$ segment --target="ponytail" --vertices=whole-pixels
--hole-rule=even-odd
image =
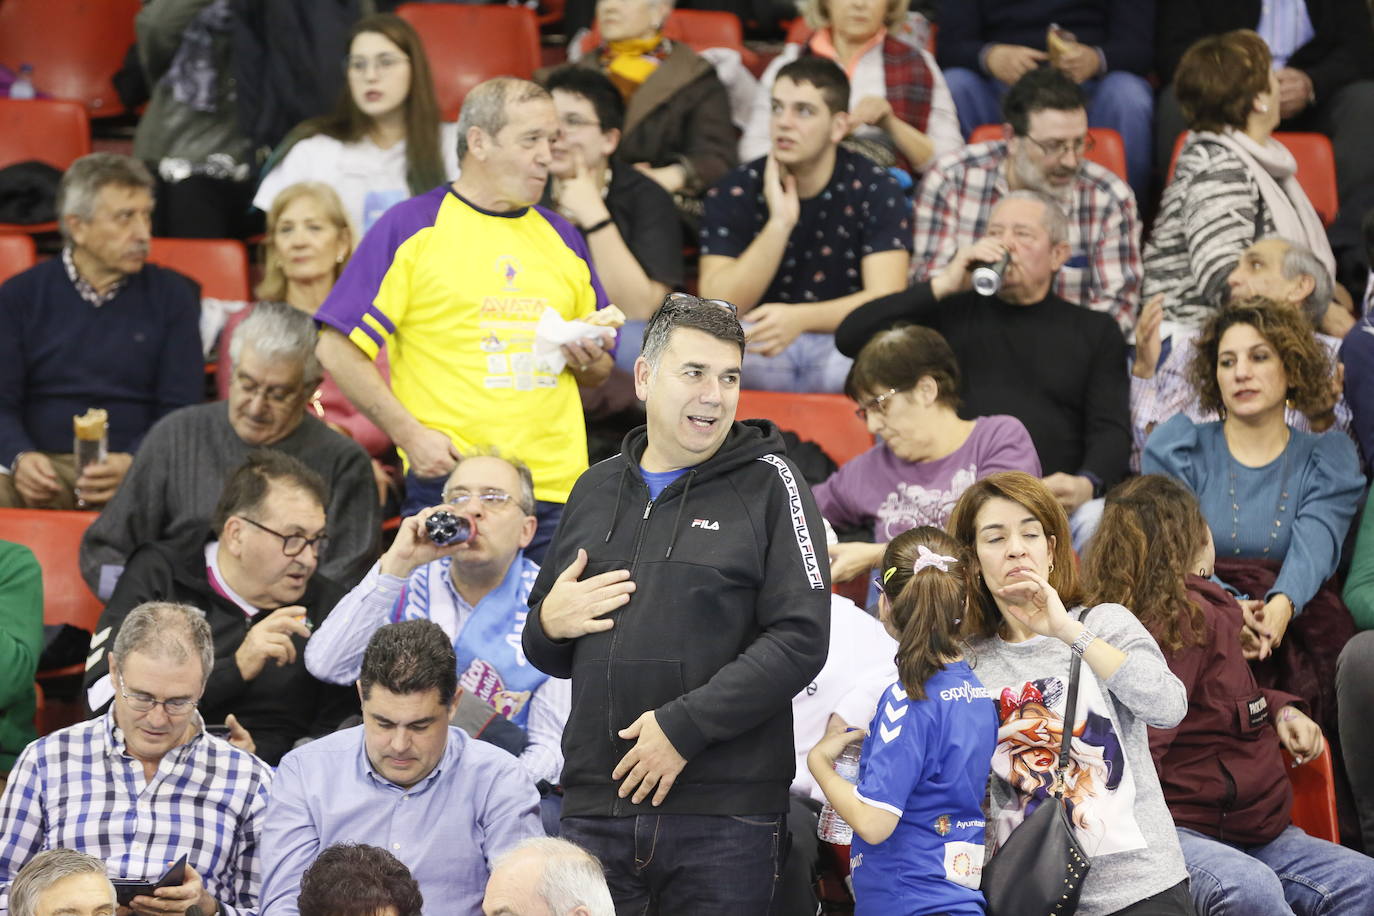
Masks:
[[[900,680],[908,696],[914,700],[925,700],[924,683],[944,667],[946,659],[962,655],[962,621],[967,612],[970,568],[967,551],[942,530],[927,525],[901,533],[889,543],[883,558],[882,591],[887,600],[890,625],[898,640],[898,650],[895,658]]]

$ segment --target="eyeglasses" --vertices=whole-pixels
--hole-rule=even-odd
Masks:
[[[1041,141],[1027,135],[1022,138],[1036,145],[1047,158],[1054,159],[1062,158],[1067,151],[1072,150],[1076,157],[1082,157],[1092,152],[1095,147],[1095,141],[1091,134],[1089,134],[1070,142],[1062,140],[1046,141]]]
[[[161,705],[168,716],[173,718],[187,715],[198,706],[198,698],[181,697],[164,700],[158,700],[148,694],[139,692],[127,692],[121,676],[118,676],[120,694],[131,709],[137,712],[149,712],[157,706]]]
[[[473,493],[466,489],[457,489],[444,493],[442,497],[444,503],[458,507],[462,507],[474,498],[478,499],[484,509],[500,509],[514,503],[514,496],[502,490],[491,488],[478,493]]]
[[[588,120],[576,114],[570,114],[560,118],[560,124],[563,129],[567,131],[573,131],[585,128],[598,128],[601,126],[599,121]]]
[[[879,416],[885,416],[888,401],[897,394],[908,389],[901,389],[889,388],[887,392],[860,403],[854,412],[860,420],[866,422],[871,411]]]
[[[379,75],[383,75],[401,65],[409,63],[409,56],[388,53],[384,53],[370,59],[360,55],[346,57],[344,61],[345,70],[351,75],[366,76],[369,70],[375,68]]]
[[[725,300],[703,298],[682,292],[669,292],[665,298],[663,305],[673,304],[683,306],[691,306],[704,303],[713,305],[726,310],[733,314],[738,315],[738,310],[736,305]]]
[[[304,388],[303,384],[292,387],[282,386],[265,386],[257,380],[241,372],[236,372],[233,378],[233,383],[244,395],[250,399],[261,393],[264,399],[270,404],[277,406],[286,406],[298,397]]]
[[[288,557],[295,557],[299,555],[308,547],[313,547],[317,558],[322,555],[327,544],[328,534],[320,534],[313,538],[307,538],[300,534],[285,535],[271,529],[252,519],[245,516],[237,516],[258,528],[282,540],[282,553]]]

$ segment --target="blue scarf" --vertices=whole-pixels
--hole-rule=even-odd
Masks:
[[[528,662],[521,647],[522,632],[528,613],[528,597],[539,571],[538,565],[517,553],[501,583],[478,602],[460,631],[457,625],[459,608],[467,606],[454,585],[450,574],[451,558],[443,558],[419,568],[410,576],[393,612],[393,620],[428,619],[438,623],[453,640],[461,689],[476,695],[521,728],[527,728],[528,700],[548,676]]]

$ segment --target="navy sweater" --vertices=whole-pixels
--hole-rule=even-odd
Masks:
[[[199,287],[174,271],[146,264],[112,300],[97,308],[82,299],[68,277],[60,258],[53,258],[0,284],[0,421],[0,462],[9,467],[19,452],[33,450],[66,453],[73,451],[73,416],[95,406],[109,411],[109,446],[112,451],[134,452],[151,424],[172,410],[203,400],[204,366],[199,330]]]

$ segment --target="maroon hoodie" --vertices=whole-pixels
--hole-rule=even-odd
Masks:
[[[1272,840],[1289,825],[1292,793],[1274,721],[1282,706],[1302,703],[1297,696],[1259,686],[1241,652],[1240,633],[1243,623],[1241,608],[1232,595],[1216,583],[1191,574],[1186,579],[1189,598],[1205,612],[1205,643],[1164,653],[1171,669],[1187,689],[1190,704],[1184,720],[1174,729],[1150,729],[1150,746],[1166,801],[1176,824],[1227,842],[1246,845],[1259,844]]]

